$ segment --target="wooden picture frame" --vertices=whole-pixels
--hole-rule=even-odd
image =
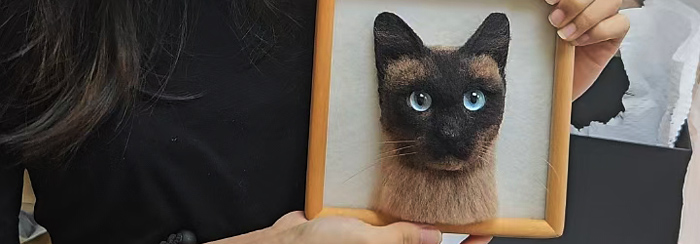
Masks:
[[[526,238],[552,238],[561,236],[564,229],[566,198],[570,124],[574,62],[574,46],[557,37],[553,90],[552,119],[550,133],[549,161],[551,165],[547,174],[546,210],[544,219],[499,218],[479,223],[461,226],[453,226],[441,225],[437,227],[445,233],[464,233],[468,234]],[[398,220],[366,209],[347,209],[326,207],[323,203],[326,147],[328,124],[331,69],[331,58],[333,38],[335,0],[319,0],[317,7],[315,57],[313,79],[309,147],[305,215],[309,219],[331,216],[344,216],[358,218],[372,225],[386,225]]]

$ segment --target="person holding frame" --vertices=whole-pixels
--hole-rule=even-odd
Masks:
[[[149,1],[35,1],[5,1],[0,6],[0,196],[0,243],[16,243],[19,206],[23,171],[28,168],[37,194],[37,219],[50,231],[54,243],[192,243],[395,243],[432,244],[441,242],[441,233],[428,226],[402,222],[382,227],[371,226],[353,219],[335,217],[307,220],[301,212],[284,213],[302,208],[309,102],[315,1]],[[623,0],[545,0],[554,7],[549,19],[561,37],[577,46],[574,75],[574,99],[584,93],[617,51],[629,28],[629,21],[618,12]],[[491,237],[469,236],[463,244],[488,243]]]

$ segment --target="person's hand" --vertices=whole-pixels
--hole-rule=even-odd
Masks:
[[[282,244],[324,244],[328,243],[343,244],[438,244],[442,241],[440,231],[424,226],[403,222],[396,223],[382,227],[372,226],[356,219],[351,218],[335,217],[321,218],[310,221],[305,218],[302,212],[292,212],[282,217],[271,227],[239,236],[234,237],[210,243],[211,244],[238,244],[259,243]]]
[[[576,46],[573,91],[573,99],[578,98],[591,86],[611,59],[615,55],[630,27],[629,19],[618,12],[623,0],[544,0],[555,7],[549,17],[550,22],[558,29],[558,35],[563,39],[569,41]]]
[[[485,244],[489,243],[492,239],[494,237],[488,236],[473,236],[471,235],[461,242],[461,244]]]

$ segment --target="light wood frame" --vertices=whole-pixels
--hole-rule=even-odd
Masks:
[[[557,37],[555,64],[549,158],[550,166],[548,173],[545,219],[499,218],[475,224],[460,226],[437,225],[443,233],[458,233],[527,238],[552,238],[561,236],[564,230],[568,165],[570,121],[575,47],[563,40]],[[324,207],[323,203],[326,150],[328,124],[332,50],[335,4],[335,0],[318,0],[317,11],[316,37],[313,78],[309,146],[305,214],[308,219],[330,216],[344,216],[358,218],[372,225],[386,225],[399,220],[366,209],[349,209]]]

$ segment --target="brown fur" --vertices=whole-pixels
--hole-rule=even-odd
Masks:
[[[378,190],[375,205],[377,211],[409,221],[433,224],[439,223],[444,224],[461,225],[484,221],[496,217],[498,206],[495,175],[495,166],[493,158],[493,140],[489,140],[483,137],[491,137],[498,134],[498,128],[491,128],[479,136],[481,145],[477,147],[484,151],[474,158],[470,159],[472,167],[468,169],[452,170],[432,169],[413,167],[401,162],[412,155],[400,156],[398,151],[394,157],[389,157],[381,163],[383,173]],[[401,146],[389,146],[388,152]]]
[[[425,158],[426,152],[416,152],[410,149],[421,148],[422,139],[418,137],[413,148],[401,149],[407,144],[390,144],[384,148],[382,152],[392,152],[392,155],[382,155],[386,158],[381,162],[383,178],[377,192],[375,207],[380,212],[409,221],[434,224],[436,223],[462,225],[482,221],[496,217],[498,203],[496,191],[495,170],[493,155],[494,143],[499,132],[499,125],[478,131],[473,157],[465,161],[455,158],[432,163],[430,158]],[[389,63],[385,81],[391,86],[411,85],[437,72],[435,64],[429,59],[402,58]],[[464,72],[477,79],[483,79],[490,86],[504,86],[496,60],[486,55],[480,55],[469,59],[465,59]],[[410,136],[395,133],[391,135],[385,131],[384,138],[388,141],[399,141]],[[458,50],[453,47],[431,47],[432,51],[449,54]],[[430,115],[432,111],[427,111],[417,116],[425,117]]]
[[[393,85],[408,85],[417,80],[427,77],[428,73],[428,68],[421,60],[405,57],[399,59],[390,63],[387,67],[385,80]]]
[[[469,73],[475,78],[485,79],[495,81],[499,81],[499,84],[501,79],[497,62],[492,58],[487,55],[480,55],[470,60],[469,67]]]
[[[433,51],[440,52],[453,52],[458,50],[458,47],[448,46],[433,46],[429,48]]]
[[[484,221],[497,216],[498,202],[496,190],[494,147],[503,117],[505,101],[505,69],[510,39],[510,24],[506,14],[492,13],[462,47],[426,47],[420,38],[401,18],[391,13],[382,13],[375,19],[375,57],[379,82],[378,90],[381,113],[380,120],[384,137],[380,156],[381,174],[375,193],[374,210],[404,220],[423,223],[461,225]],[[486,107],[472,108],[464,103],[464,97],[478,91],[483,92],[486,97]],[[433,102],[421,110],[411,98],[411,92],[427,93]]]
[[[375,208],[380,212],[409,221],[434,224],[438,223],[459,225],[483,221],[496,217],[498,205],[494,173],[495,169],[493,155],[494,143],[499,132],[499,125],[481,130],[477,135],[475,152],[469,160],[463,161],[455,158],[430,164],[430,159],[422,157],[426,153],[420,152],[416,154],[402,155],[414,151],[409,149],[400,149],[407,144],[389,144],[382,149],[383,152],[392,152],[392,155],[382,155],[386,158],[381,163],[383,178],[376,194]],[[391,86],[398,86],[414,84],[436,72],[435,64],[429,59],[404,58],[389,63],[385,81]],[[489,86],[503,86],[497,63],[494,59],[486,55],[482,55],[469,59],[465,59],[465,71],[472,77],[485,80]],[[385,131],[384,139],[388,141],[399,141],[410,136],[397,134],[391,135]],[[452,47],[430,47],[433,51],[447,54],[457,51]],[[421,139],[417,138],[415,148],[420,148]],[[431,111],[427,111],[418,116],[430,116]]]

